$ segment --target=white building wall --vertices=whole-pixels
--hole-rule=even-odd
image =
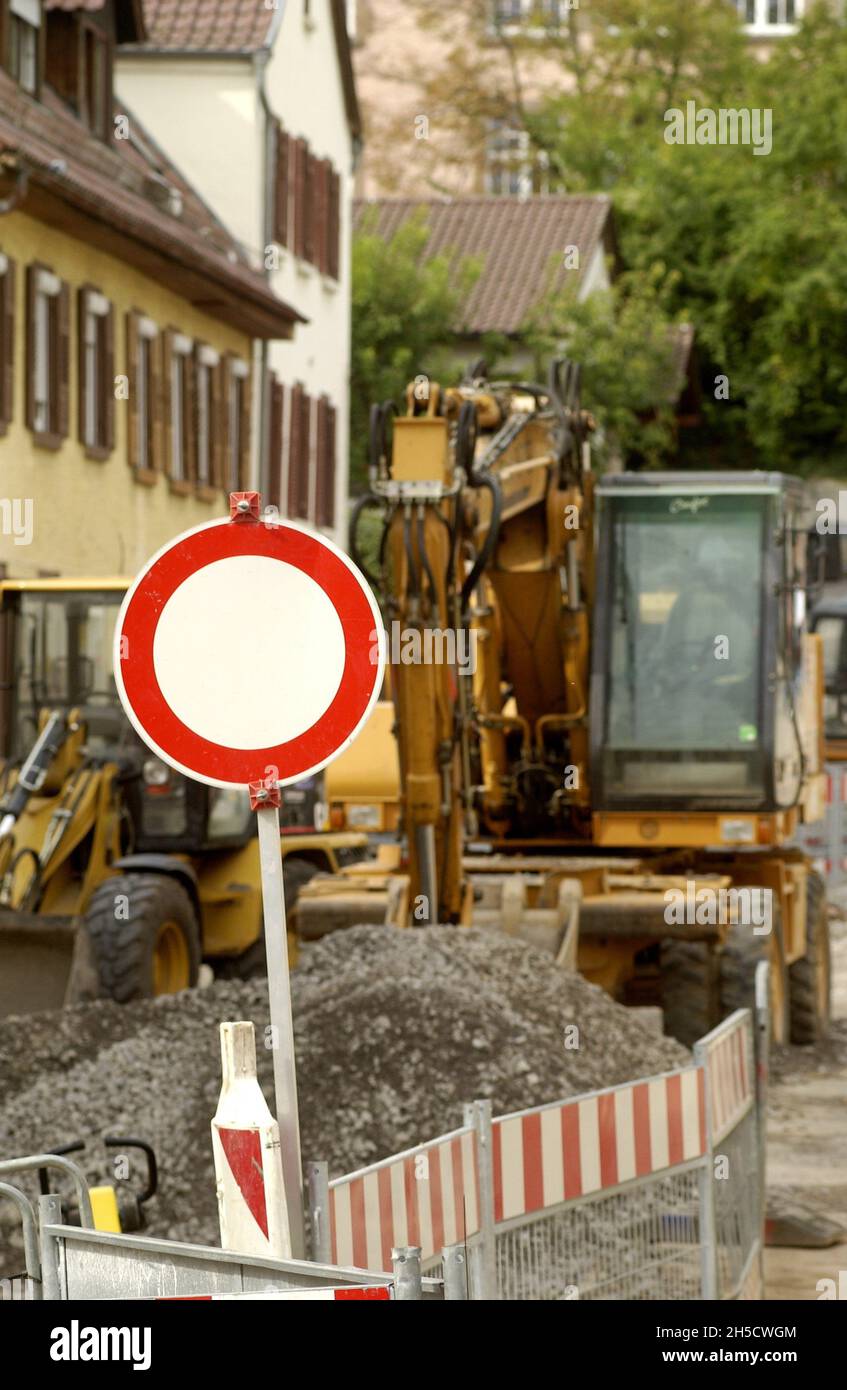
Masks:
[[[269,105],[289,135],[307,139],[315,157],[330,159],[341,178],[340,206],[339,281],[334,281],[288,251],[281,254],[279,268],[271,279],[277,295],[297,308],[309,322],[298,327],[293,341],[270,344],[270,364],[286,387],[300,380],[312,397],[326,393],[337,411],[335,516],[337,540],[345,545],[349,463],[349,393],[351,309],[351,225],[354,151],[339,68],[329,0],[311,0],[308,17],[302,0],[287,0],[278,36],[264,78]]]
[[[262,244],[262,221],[261,138],[258,89],[250,60],[121,56],[119,51],[116,78],[116,111],[124,100],[130,112],[136,114],[155,141],[224,222],[230,232],[258,259]]]
[[[267,129],[260,82],[271,112],[290,135],[307,139],[314,156],[330,159],[341,177],[339,277],[337,283],[283,249],[270,276],[274,291],[308,320],[295,328],[294,339],[268,344],[268,364],[287,389],[299,381],[313,398],[325,394],[336,409],[335,540],[345,545],[349,466],[349,391],[351,299],[351,206],[354,147],[346,110],[329,0],[311,0],[308,16],[302,0],[285,0],[272,52],[265,63],[248,58],[213,58],[119,55],[117,65],[117,105],[123,99],[171,159],[248,251],[257,266],[267,265],[265,190]],[[261,423],[257,400],[253,414],[254,476],[258,485]]]

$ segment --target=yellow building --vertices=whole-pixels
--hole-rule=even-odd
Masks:
[[[260,424],[250,416],[255,341],[290,337],[299,315],[276,297],[223,226],[129,112],[113,98],[112,63],[115,45],[144,38],[140,5],[124,0],[0,0],[0,560],[7,576],[130,574],[172,535],[226,512],[228,492],[254,485]]]

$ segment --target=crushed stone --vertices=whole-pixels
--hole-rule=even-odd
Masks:
[[[413,931],[361,925],[308,946],[292,980],[303,1159],[324,1159],[336,1177],[461,1125],[463,1102],[490,1097],[497,1115],[669,1070],[689,1059],[689,1053],[581,977],[559,969],[550,956],[516,938],[481,929],[431,928]],[[91,1181],[110,1177],[112,1160],[97,1145],[102,1135],[139,1135],[153,1144],[160,1163],[160,1192],[146,1209],[148,1234],[218,1245],[218,1227],[209,1126],[220,1088],[219,1022],[249,1018],[255,1025],[260,1082],[273,1109],[272,1052],[264,1045],[269,1022],[266,980],[218,981],[209,988],[121,1007],[107,1001],[0,1022],[0,1157],[15,1157],[83,1138],[90,1145],[83,1164]],[[16,1222],[7,1208],[0,1212],[0,1234],[18,1246]]]

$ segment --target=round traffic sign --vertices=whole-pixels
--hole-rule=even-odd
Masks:
[[[114,669],[119,697],[134,728],[157,755],[180,772],[215,787],[242,787],[267,778],[286,785],[321,769],[350,743],[366,720],[381,688],[384,665],[380,613],[367,583],[346,555],[333,543],[295,523],[260,520],[253,514],[203,524],[176,537],[149,561],[125,595],[115,633]]]

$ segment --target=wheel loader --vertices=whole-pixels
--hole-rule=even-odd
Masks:
[[[258,842],[246,792],[210,788],[174,773],[142,744],[120,708],[112,672],[113,629],[129,580],[46,580],[0,582],[0,971],[0,1017],[105,995],[120,1002],[178,991],[196,983],[202,960],[210,961],[217,973],[243,975],[263,968],[264,952]],[[286,905],[293,910],[300,887],[320,871],[332,872],[366,853],[366,836],[356,833],[326,834],[315,829],[316,787],[300,786],[288,790],[281,815]]]
[[[421,376],[407,390],[404,407],[375,406],[371,423],[369,492],[358,502],[352,523],[355,559],[359,521],[369,508],[382,515],[381,543],[370,575],[386,621],[403,634],[454,634],[454,651],[473,650],[472,672],[447,659],[401,659],[390,666],[400,775],[402,840],[330,883],[309,885],[300,897],[299,921],[307,936],[357,920],[412,925],[476,922],[525,935],[625,1002],[661,1005],[667,1031],[690,1043],[737,1006],[751,1004],[756,963],[769,958],[774,1037],[809,1043],[824,1034],[830,1010],[828,919],[822,881],[792,840],[799,823],[820,820],[824,804],[821,640],[807,629],[823,557],[811,504],[797,479],[765,472],[644,472],[596,475],[591,463],[592,418],[580,407],[577,365],[554,362],[547,382],[489,381],[481,371],[447,390]]]

